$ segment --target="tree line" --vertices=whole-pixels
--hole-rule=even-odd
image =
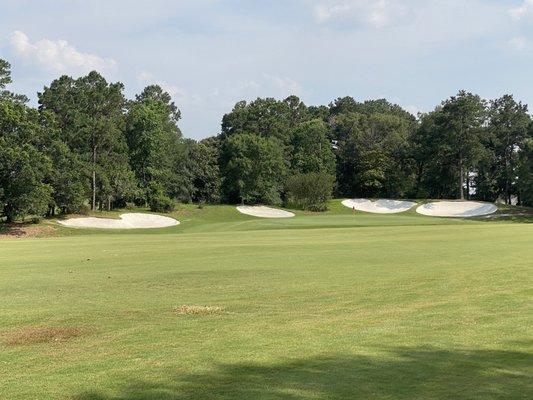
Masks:
[[[325,209],[329,197],[446,198],[474,199],[533,205],[533,124],[526,105],[507,95],[487,101],[474,94],[463,91],[441,103],[433,111],[415,116],[400,107],[383,99],[359,102],[350,97],[338,98],[328,105],[307,106],[295,95],[285,99],[259,98],[251,102],[240,101],[223,117],[220,134],[198,141],[184,138],[178,126],[181,114],[169,95],[159,85],[149,85],[133,99],[125,99],[122,83],[109,83],[97,71],[78,78],[60,76],[38,94],[38,108],[30,107],[25,96],[12,93],[6,87],[11,83],[10,64],[0,59],[0,218],[10,221],[30,215],[53,215],[57,213],[82,213],[89,210],[118,208],[131,205],[148,206],[155,211],[170,211],[176,202],[284,204],[317,211]]]

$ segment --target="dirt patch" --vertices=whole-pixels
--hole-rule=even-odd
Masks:
[[[208,315],[221,314],[226,313],[224,309],[220,307],[205,306],[189,305],[184,305],[174,310],[179,315]]]
[[[26,238],[48,236],[53,234],[57,230],[53,227],[48,225],[34,224],[21,224],[23,223],[4,224],[0,223],[0,239],[11,238]]]
[[[50,343],[65,342],[88,334],[92,331],[88,328],[76,327],[61,327],[39,326],[28,326],[9,333],[5,338],[5,344],[11,346],[36,344],[41,343]]]

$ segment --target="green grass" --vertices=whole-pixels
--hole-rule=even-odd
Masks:
[[[239,215],[231,206],[181,206],[174,214],[183,222],[180,226],[157,230],[111,232],[58,228],[54,237],[0,240],[0,399],[154,400],[239,399],[528,399],[533,397],[532,307],[533,283],[533,224],[510,221],[464,220],[424,217],[412,212],[395,215],[354,214],[336,201],[328,213],[318,214],[298,212],[295,219],[265,220]],[[182,305],[220,307],[211,313],[186,314],[177,311]]]

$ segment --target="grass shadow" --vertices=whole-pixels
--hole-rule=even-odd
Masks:
[[[232,400],[237,399],[256,400],[351,399],[410,399],[529,399],[533,397],[533,381],[531,373],[533,358],[531,353],[515,351],[483,350],[443,350],[432,348],[398,348],[385,350],[382,357],[337,355],[291,360],[277,364],[242,363],[217,365],[209,372],[201,374],[163,376],[159,382],[133,380],[119,390],[118,394],[110,395],[97,391],[84,393],[73,398],[77,400]]]

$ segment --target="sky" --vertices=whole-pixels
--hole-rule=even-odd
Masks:
[[[266,97],[284,98],[294,93],[309,105],[327,104],[336,98],[348,95],[360,100],[386,98],[414,113],[428,111],[463,88],[489,99],[511,92],[519,100],[533,105],[533,0],[181,0],[0,0],[0,57],[12,63],[13,91],[26,94],[36,106],[38,92],[60,75],[67,74],[76,77],[96,69],[110,81],[124,82],[126,96],[132,98],[148,84],[157,83],[169,92],[182,112],[181,129],[186,137],[198,139],[219,133],[222,114],[229,112],[237,101]]]

